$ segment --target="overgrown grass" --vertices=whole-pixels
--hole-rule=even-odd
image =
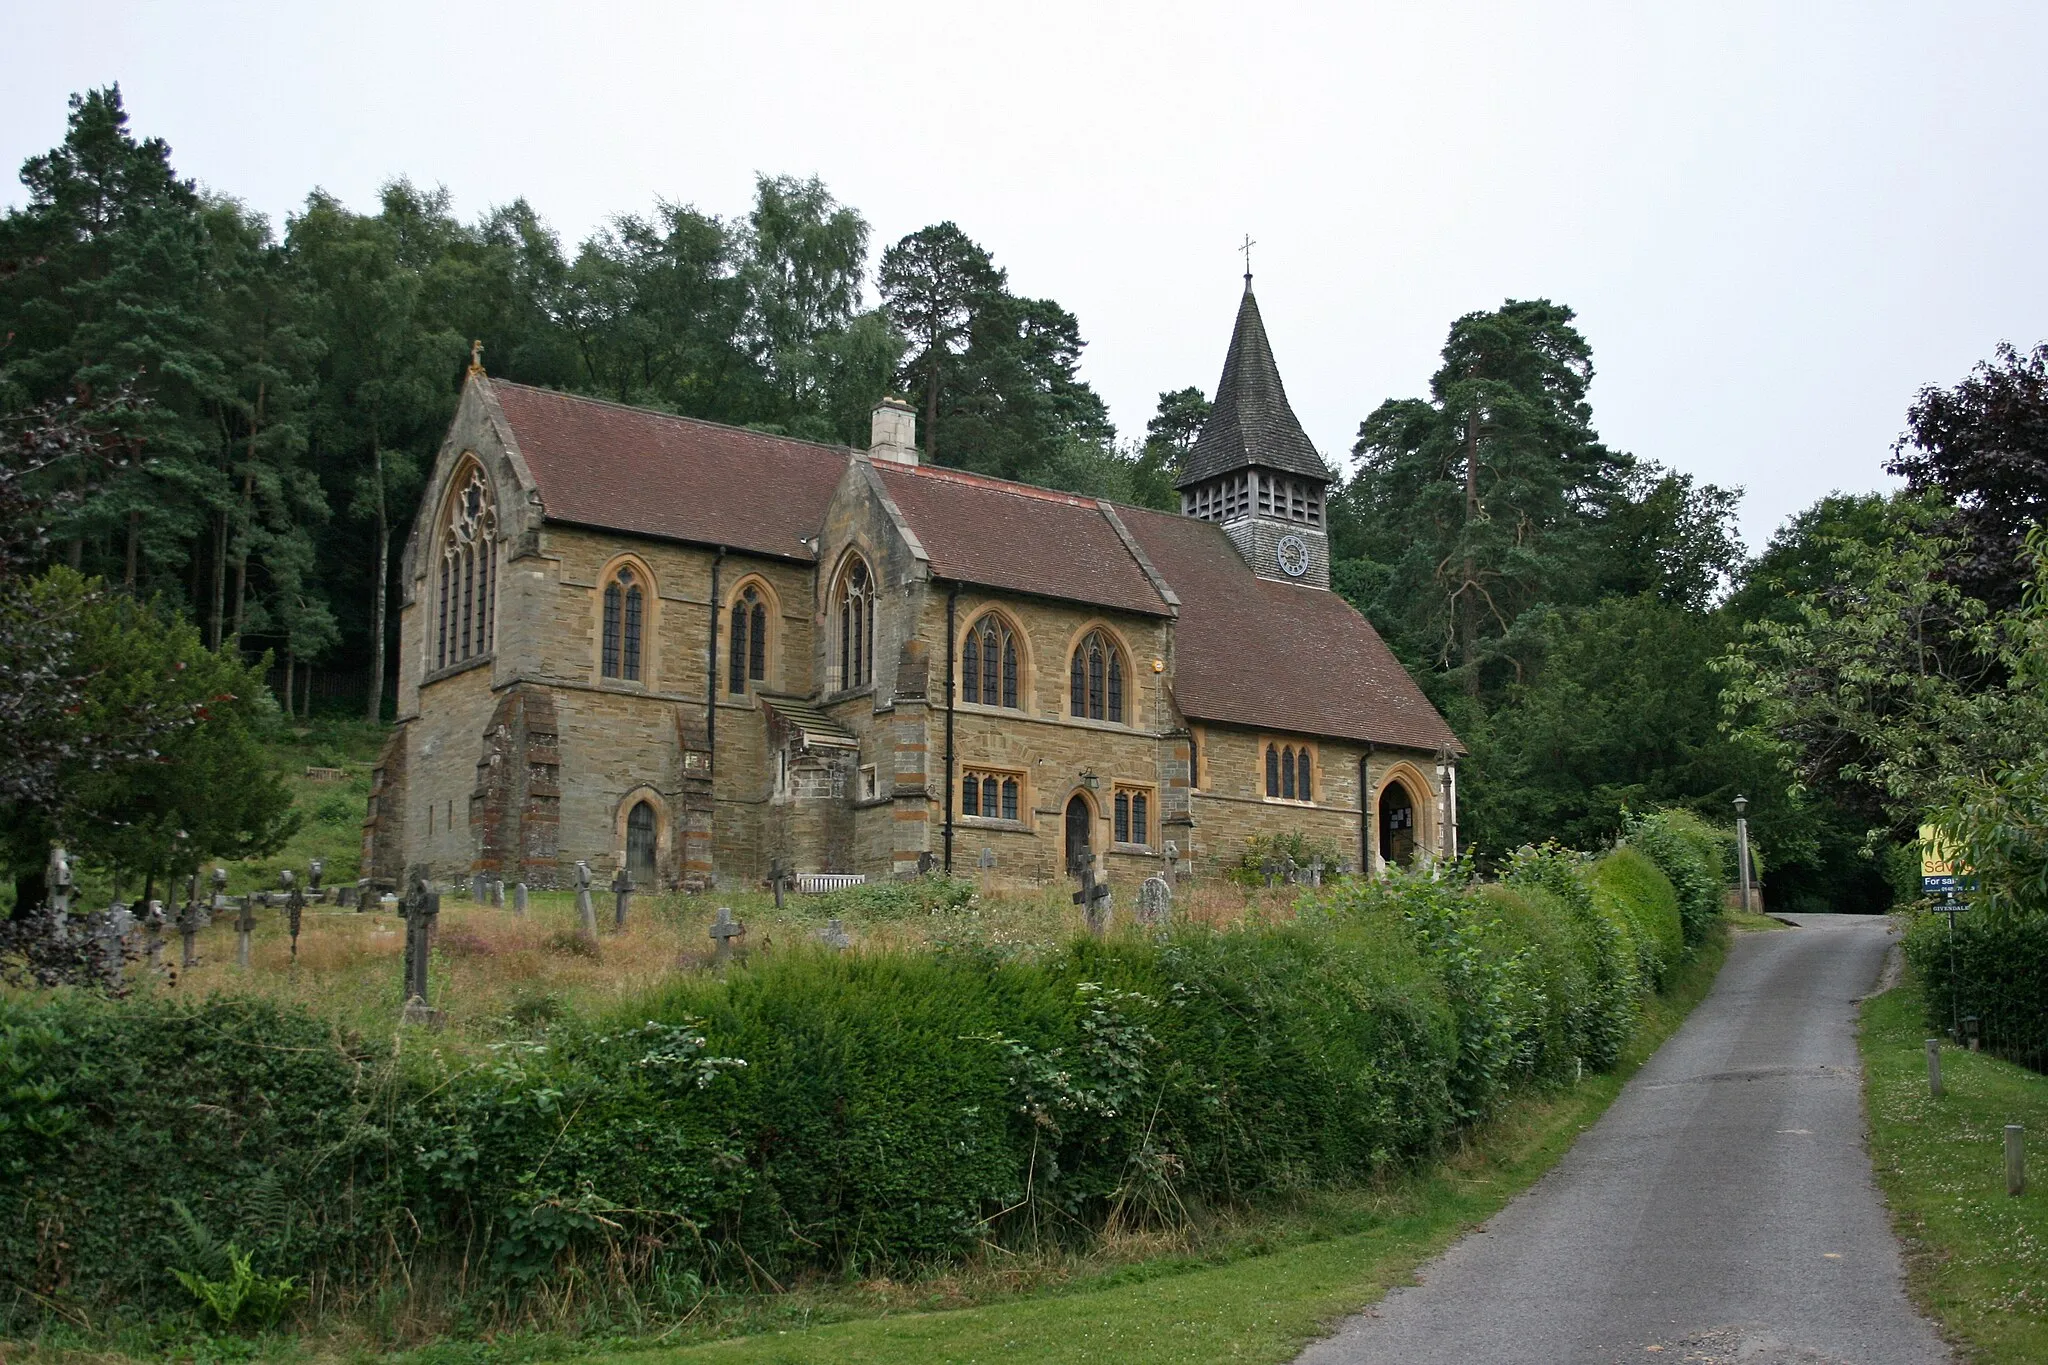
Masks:
[[[1897,1230],[1908,1247],[1909,1283],[1915,1297],[1975,1359],[1995,1364],[2048,1361],[2048,1078],[2003,1061],[1951,1047],[1942,1051],[1945,1096],[1937,1101],[1928,1094],[1921,989],[1910,971],[1902,985],[1864,1004],[1861,1043],[1874,1164]],[[2030,1146],[2030,1188],[2019,1198],[2006,1196],[2003,1179],[2003,1127],[2012,1121],[2025,1125]]]
[[[747,1362],[953,1362],[1000,1359],[1162,1365],[1190,1362],[1287,1360],[1341,1317],[1374,1303],[1390,1288],[1410,1282],[1417,1266],[1487,1219],[1546,1172],[1708,992],[1726,954],[1726,929],[1712,933],[1693,960],[1676,971],[1667,994],[1651,998],[1619,1066],[1554,1092],[1524,1095],[1470,1134],[1457,1151],[1421,1172],[1392,1179],[1379,1188],[1338,1193],[1187,1233],[1172,1247],[1109,1244],[1056,1263],[1013,1268],[992,1257],[947,1275],[905,1284],[878,1282],[736,1301],[705,1300],[699,1321],[673,1328],[668,1340],[728,1336],[661,1355],[663,1359]],[[501,1348],[510,1355],[529,1356],[531,1348],[509,1340]],[[636,1348],[599,1358],[647,1360]],[[434,1352],[409,1358],[425,1365]]]

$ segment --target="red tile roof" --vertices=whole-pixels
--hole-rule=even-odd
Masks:
[[[540,489],[546,515],[551,519],[656,537],[692,541],[801,560],[815,558],[800,537],[815,537],[850,456],[847,450],[492,379],[490,389],[509,422],[517,445]]]
[[[1254,574],[1223,530],[1213,523],[1145,509],[1118,507],[1120,516],[1182,604],[1175,634],[1175,700],[1190,719],[1434,751],[1445,746],[1464,752],[1455,735],[1364,617],[1335,592],[1263,579]]]
[[[942,468],[876,463],[883,485],[928,554],[935,577],[1151,615],[1170,615],[1170,610],[1095,499]]]

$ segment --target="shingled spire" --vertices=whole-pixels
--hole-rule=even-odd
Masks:
[[[1331,476],[1289,405],[1248,274],[1246,284],[1212,411],[1186,461],[1178,486],[1182,488],[1255,466],[1327,482]]]
[[[1210,415],[1185,462],[1178,486],[1184,515],[1220,523],[1252,567],[1260,576],[1322,588],[1328,587],[1328,551],[1324,525],[1323,494],[1332,477],[1289,405],[1247,272],[1245,289]]]

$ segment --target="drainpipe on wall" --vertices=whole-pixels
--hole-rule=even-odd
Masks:
[[[727,547],[719,545],[711,569],[710,584],[706,731],[707,761],[712,788],[712,798],[715,822],[716,742],[716,699],[718,680],[718,651],[720,600],[720,571]]]
[[[1374,802],[1370,770],[1370,761],[1376,747],[1368,741],[1359,762],[1359,778],[1361,825],[1360,835],[1361,847],[1360,876],[1370,880],[1375,870],[1373,861],[1376,839]]]
[[[942,835],[944,872],[950,876],[953,862],[955,763],[955,723],[956,665],[957,653],[954,640],[959,585],[955,583],[949,587],[946,616],[947,663],[946,672],[946,703],[944,769],[944,797]]]

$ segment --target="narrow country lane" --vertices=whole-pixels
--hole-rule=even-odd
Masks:
[[[1855,1030],[1858,998],[1873,989],[1892,936],[1884,919],[1811,916],[1798,929],[1740,936],[1710,996],[1544,1180],[1420,1272],[1420,1285],[1400,1289],[1301,1356],[1299,1365],[1663,1361],[1914,1365],[1951,1359],[1931,1325],[1915,1312],[1904,1293],[1900,1255],[1872,1178],[1865,1142]]]

